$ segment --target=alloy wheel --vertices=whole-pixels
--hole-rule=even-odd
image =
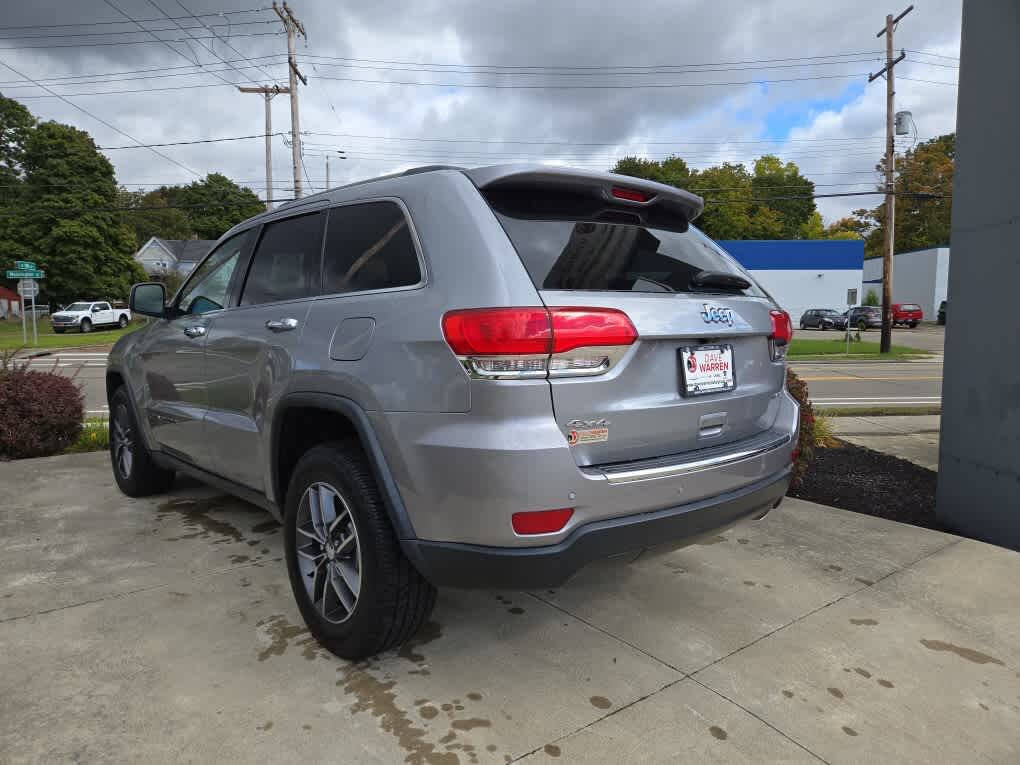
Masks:
[[[114,458],[114,462],[121,477],[125,479],[130,479],[134,458],[134,439],[129,417],[125,407],[119,406],[111,422],[112,447]]]
[[[295,540],[298,565],[305,589],[314,607],[325,620],[334,624],[342,623],[353,615],[361,591],[362,559],[357,529],[348,503],[334,487],[325,483],[317,482],[309,486],[303,494],[297,511]]]

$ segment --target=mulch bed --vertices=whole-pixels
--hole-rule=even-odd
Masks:
[[[834,438],[835,445],[828,448],[817,448],[812,462],[800,486],[789,492],[791,496],[839,508],[941,531],[947,530],[938,523],[934,514],[937,473],[908,461]]]

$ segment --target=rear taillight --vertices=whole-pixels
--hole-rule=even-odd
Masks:
[[[627,201],[643,203],[651,199],[652,195],[637,190],[620,187],[613,187],[610,194],[615,198]]]
[[[616,309],[576,307],[548,308],[499,308],[450,311],[441,320],[446,342],[473,376],[482,378],[515,379],[554,376],[584,376],[601,374],[609,370],[637,338],[637,333],[627,315]]]
[[[793,336],[793,327],[791,318],[785,310],[770,310],[772,329],[769,339],[770,354],[773,361],[777,361],[785,359],[788,345]]]
[[[551,510],[520,512],[512,514],[512,525],[515,532],[520,535],[529,535],[553,533],[558,532],[564,528],[573,514],[573,508]]]

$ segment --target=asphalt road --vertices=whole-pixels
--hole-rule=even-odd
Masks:
[[[908,362],[838,361],[810,362],[793,362],[792,368],[808,385],[813,403],[823,406],[928,406],[941,403],[942,358],[934,357],[928,360]],[[105,417],[108,413],[105,391],[106,353],[65,351],[55,355],[32,360],[30,368],[48,371],[52,370],[71,376],[82,385],[85,393],[87,415]]]

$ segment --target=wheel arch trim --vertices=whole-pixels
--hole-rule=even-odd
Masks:
[[[367,415],[361,406],[349,398],[321,392],[298,392],[285,395],[275,409],[270,437],[271,449],[270,469],[271,477],[269,488],[273,495],[269,499],[282,509],[285,501],[280,492],[279,456],[281,427],[288,410],[299,407],[322,409],[340,414],[352,423],[365,453],[383,499],[386,510],[398,540],[416,539],[413,527],[395,481],[389,468],[384,452]]]

